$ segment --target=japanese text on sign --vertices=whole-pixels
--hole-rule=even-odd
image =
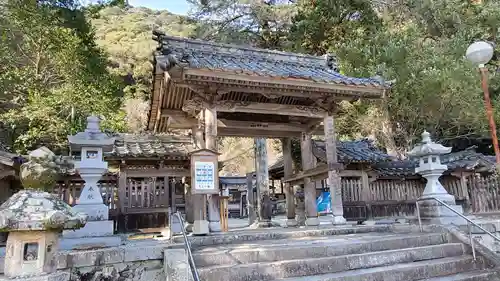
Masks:
[[[195,189],[202,190],[210,190],[215,189],[215,185],[214,187],[215,182],[214,178],[215,174],[215,166],[213,162],[195,162]]]

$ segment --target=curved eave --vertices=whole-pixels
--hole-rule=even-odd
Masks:
[[[286,77],[266,75],[266,76],[250,73],[220,70],[202,69],[197,69],[187,68],[182,71],[184,81],[203,83],[207,83],[224,84],[228,86],[237,86],[241,87],[250,86],[257,86],[265,88],[270,88],[280,90],[293,90],[344,95],[348,98],[350,96],[378,99],[382,97],[384,87],[373,85],[360,85],[340,83],[336,83],[325,81],[315,80],[311,78],[304,78]]]

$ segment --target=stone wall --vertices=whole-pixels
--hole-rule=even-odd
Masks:
[[[166,281],[164,257],[166,249],[184,247],[181,245],[170,245],[164,242],[156,241],[153,242],[141,242],[112,248],[88,250],[76,251],[68,251],[60,252],[57,257],[57,266],[59,271],[69,272],[71,276],[69,280],[76,281]],[[0,248],[0,273],[3,273],[3,264],[5,251]]]

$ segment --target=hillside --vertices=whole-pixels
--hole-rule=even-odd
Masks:
[[[124,78],[127,84],[125,91],[124,109],[127,114],[127,121],[130,132],[139,133],[145,128],[149,103],[148,99],[151,87],[151,81],[152,65],[150,61],[152,53],[156,46],[151,38],[153,29],[161,30],[171,35],[186,37],[192,36],[197,26],[196,22],[185,17],[173,14],[167,11],[156,11],[145,8],[128,8],[111,7],[101,10],[98,18],[92,20],[96,33],[97,43],[107,52],[111,61],[112,71]],[[222,173],[244,174],[253,170],[253,140],[242,138],[223,138],[221,142],[221,154],[228,160]],[[278,155],[276,141],[269,140],[268,148],[271,164]]]

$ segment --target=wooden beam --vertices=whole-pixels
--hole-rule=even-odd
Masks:
[[[218,129],[220,129],[219,136],[223,131],[226,135],[231,134],[237,134],[233,136],[244,136],[241,134],[251,131],[268,131],[273,133],[265,135],[269,137],[274,136],[280,137],[280,132],[284,132],[293,137],[300,136],[300,133],[307,131],[314,135],[323,135],[324,131],[322,126],[317,126],[311,129],[309,124],[302,124],[282,123],[270,122],[248,121],[243,121],[224,119],[218,119]],[[162,116],[168,116],[170,120],[170,128],[181,129],[189,129],[196,125],[198,121],[196,118],[190,116],[184,112],[177,110],[163,110]],[[319,119],[317,122],[322,123]],[[239,129],[242,132],[238,132]]]
[[[285,91],[289,88],[291,89],[295,88],[308,91],[315,91],[323,93],[333,92],[337,92],[341,91],[358,97],[360,92],[364,93],[362,97],[381,98],[383,91],[383,87],[379,86],[359,86],[317,82],[311,79],[301,79],[287,78],[278,79],[274,77],[270,77],[253,75],[245,75],[233,73],[226,71],[203,70],[197,69],[185,69],[183,78],[185,83],[192,81],[205,81],[210,77],[212,82],[214,82],[213,77],[224,79],[224,84],[239,84],[243,87],[254,84],[261,87],[265,87],[281,89]]]
[[[170,176],[171,177],[179,177],[190,176],[190,171],[187,169],[152,169],[142,170],[126,169],[125,172],[126,170],[127,177],[162,177],[166,175]]]
[[[324,118],[328,113],[323,109],[316,107],[307,106],[291,105],[278,104],[268,103],[246,102],[230,101],[217,101],[214,105],[218,112],[237,112],[246,113],[267,114],[271,114],[293,116],[297,116],[313,118]]]

